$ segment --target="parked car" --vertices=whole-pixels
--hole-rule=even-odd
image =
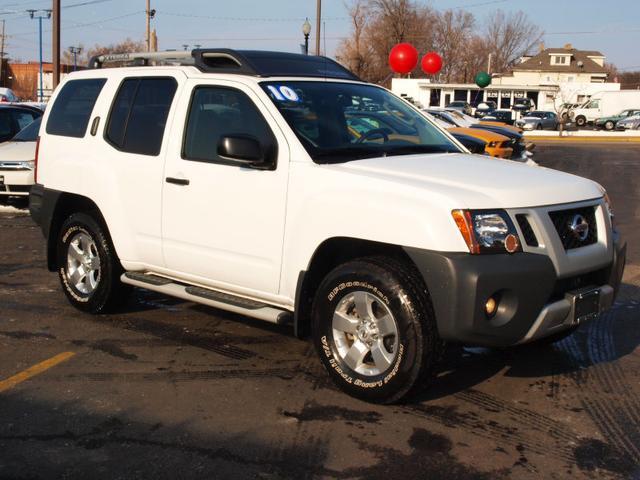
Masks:
[[[57,273],[67,300],[79,310],[98,315],[124,302],[131,285],[278,324],[289,324],[298,337],[312,336],[321,361],[334,382],[349,395],[371,402],[395,403],[425,385],[435,373],[445,342],[491,346],[558,340],[612,305],[623,274],[626,247],[614,228],[610,205],[604,189],[593,181],[561,172],[469,154],[419,110],[380,86],[363,82],[332,59],[290,53],[201,49],[190,52],[128,53],[129,60],[152,59],[151,66],[93,69],[68,74],[54,92],[44,116],[37,159],[37,181],[30,193],[30,212],[45,236],[48,269]],[[417,130],[411,136],[371,129],[354,138],[345,116],[364,103],[402,119]],[[91,59],[94,68],[125,56],[107,55]],[[170,56],[171,66],[154,65]]]
[[[535,109],[535,103],[532,99],[525,97],[520,98],[515,98],[512,106],[512,110],[520,112],[527,112]]]
[[[484,154],[489,155],[485,148],[487,144],[485,141],[473,136],[461,133],[455,132],[450,132],[454,138],[458,141],[473,154]]]
[[[13,102],[17,102],[19,101],[19,97],[9,88],[4,87],[0,87],[0,103]]]
[[[638,114],[618,121],[616,124],[616,130],[622,131],[627,130],[636,130],[640,129],[640,114]]]
[[[467,135],[475,137],[485,142],[485,150],[487,154],[493,157],[509,159],[512,157],[514,144],[513,140],[506,136],[498,133],[485,130],[459,126],[452,121],[449,112],[445,112],[441,110],[428,109],[424,111],[437,120],[441,126],[451,133]]]
[[[486,122],[490,121],[495,122],[499,122],[503,123],[507,125],[514,125],[513,111],[504,109],[499,109],[493,111],[481,119]]]
[[[17,105],[0,104],[0,143],[10,140],[12,138],[25,127],[31,123],[36,119],[42,116],[43,112],[37,108]]]
[[[594,121],[594,125],[596,129],[604,129],[610,131],[615,129],[618,121],[622,120],[628,117],[634,116],[640,114],[640,108],[633,108],[631,109],[626,109],[616,114],[611,116],[598,118]]]
[[[28,196],[30,189],[34,182],[34,166],[36,147],[36,143],[41,122],[41,118],[38,118],[23,129],[9,141],[4,143],[0,144],[0,196],[4,197],[13,196]]]
[[[525,115],[515,122],[515,125],[524,129],[525,130],[541,130],[545,129],[550,130],[557,130],[559,122],[558,123],[558,118],[555,112],[547,111],[533,111],[525,114]]]
[[[479,104],[478,105],[475,111],[475,118],[482,118],[489,115],[497,109],[496,101],[487,101]]]
[[[446,108],[454,109],[462,112],[468,115],[472,115],[473,113],[473,108],[468,102],[462,101],[454,101],[445,106],[447,107]]]

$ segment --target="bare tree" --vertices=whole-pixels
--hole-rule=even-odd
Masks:
[[[350,3],[349,10],[352,26],[351,36],[340,44],[336,58],[364,79],[378,83],[386,83],[391,73],[388,64],[388,56],[391,49],[396,43],[411,42],[421,53],[433,48],[433,34],[431,26],[437,14],[432,8],[420,6],[411,0],[355,0]]]
[[[441,56],[448,60],[442,64],[441,79],[446,82],[459,81],[466,81],[468,67],[467,62],[469,59],[466,54],[472,39],[473,30],[475,22],[474,16],[470,13],[462,10],[447,10],[437,17],[434,30],[434,46]]]
[[[492,70],[496,72],[505,72],[516,63],[519,58],[528,52],[541,41],[543,34],[539,27],[532,23],[523,11],[507,13],[497,9],[489,18],[487,25],[486,40],[488,50],[492,55]]]

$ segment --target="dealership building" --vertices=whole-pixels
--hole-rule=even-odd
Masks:
[[[424,107],[443,107],[454,101],[465,101],[475,106],[482,102],[490,100],[495,101],[499,108],[509,109],[517,98],[530,98],[539,110],[551,110],[563,103],[582,103],[590,98],[596,92],[620,90],[620,83],[607,81],[608,75],[604,66],[605,56],[599,52],[575,50],[570,44],[562,48],[541,49],[537,55],[522,57],[510,74],[492,74],[492,84],[483,89],[474,84],[451,84],[434,82],[430,79],[396,78],[392,79],[392,92],[410,98]]]

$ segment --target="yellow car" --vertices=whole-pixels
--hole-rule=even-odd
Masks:
[[[454,127],[450,127],[446,129],[453,133],[457,133],[471,136],[480,139],[486,143],[485,150],[490,156],[495,157],[508,159],[511,158],[513,152],[512,143],[508,137],[486,130],[476,128]]]

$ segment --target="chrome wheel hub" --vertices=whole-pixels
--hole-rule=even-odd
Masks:
[[[69,284],[81,293],[88,295],[94,292],[98,285],[100,278],[100,260],[95,242],[90,236],[83,232],[77,232],[71,239],[68,246],[67,257],[67,267],[66,276]]]
[[[346,295],[337,305],[333,315],[332,325],[334,344],[341,359],[354,371],[365,376],[373,376],[382,374],[392,365],[396,357],[398,345],[398,329],[397,324],[391,312],[385,303],[377,296],[366,291],[356,291]]]

